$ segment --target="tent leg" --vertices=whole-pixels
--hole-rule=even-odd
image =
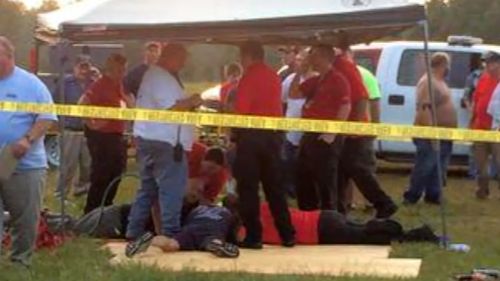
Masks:
[[[444,239],[442,239],[441,246],[447,249],[449,245],[448,236],[447,222],[446,215],[446,202],[443,189],[444,185],[443,178],[444,180],[442,169],[443,164],[440,157],[441,153],[441,140],[436,140],[435,152],[437,161],[437,165],[436,165],[439,188],[442,191],[440,201],[440,210],[442,229],[442,235]],[[430,34],[429,29],[429,24],[427,20],[423,21],[424,37],[424,49],[425,53],[426,67],[428,75],[428,90],[430,94],[431,104],[432,124],[435,128],[438,126],[436,110],[437,107],[435,101],[435,93],[433,85],[434,81],[433,80],[431,64],[431,59],[429,47]]]
[[[65,104],[65,94],[64,96],[65,88],[64,78],[65,74],[65,67],[68,60],[67,51],[69,46],[66,41],[61,41],[56,46],[59,70],[58,75],[58,83],[57,104]],[[59,115],[59,149],[60,149],[59,156],[59,172],[61,172],[61,167],[64,167],[65,163],[64,149],[63,147],[65,135],[65,116]],[[66,188],[62,188],[60,196],[60,211],[62,220],[60,222],[59,230],[63,235],[65,232],[65,225],[66,203]],[[64,178],[63,174],[60,178]]]

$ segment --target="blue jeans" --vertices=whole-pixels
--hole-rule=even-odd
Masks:
[[[299,147],[286,140],[283,146],[282,156],[284,168],[283,169],[284,173],[283,174],[283,179],[286,190],[291,197],[294,198],[296,197],[296,184],[297,180],[296,177],[298,161],[298,151]]]
[[[139,237],[145,232],[145,227],[149,217],[151,216],[151,209],[155,200],[159,200],[161,219],[161,234],[170,237],[181,231],[181,212],[188,179],[187,157],[185,154],[181,162],[174,162],[174,149],[172,145],[166,142],[145,140],[139,138],[138,143],[137,154],[141,179],[141,187],[138,191],[129,216],[129,223],[127,229],[126,238],[133,239]]]
[[[432,203],[439,203],[441,199],[441,195],[440,180],[444,183],[446,178],[447,170],[452,151],[453,143],[450,141],[440,141],[440,156],[442,172],[442,179],[438,178],[437,163],[437,156],[436,152],[432,146],[431,141],[423,139],[415,139],[414,142],[417,152],[416,151],[415,165],[411,175],[409,188],[404,194],[405,201],[412,203],[417,203],[425,192],[425,201]]]

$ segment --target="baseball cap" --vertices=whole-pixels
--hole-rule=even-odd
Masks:
[[[491,51],[488,51],[482,56],[482,60],[487,63],[496,62],[500,62],[500,54],[496,52]]]
[[[75,59],[75,65],[79,65],[86,64],[90,66],[91,64],[91,59],[89,55],[79,54],[81,55],[77,55],[77,57]]]

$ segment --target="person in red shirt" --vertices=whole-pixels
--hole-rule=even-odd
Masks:
[[[229,178],[229,172],[227,168],[226,158],[224,150],[218,147],[212,147],[210,148],[199,142],[194,142],[191,150],[188,155],[189,186],[187,196],[192,198],[188,198],[188,201],[196,201],[202,204],[214,204]]]
[[[126,128],[126,122],[124,121],[101,119],[87,119],[85,123],[85,132],[91,157],[91,183],[84,212],[86,214],[99,207],[103,200],[106,189],[115,179],[119,178],[126,169],[126,162],[127,158],[126,149],[126,143],[123,135]],[[87,105],[113,107],[134,107],[134,98],[124,93],[122,82],[126,71],[127,61],[125,57],[119,54],[113,54],[106,60],[105,72],[102,78],[93,83],[81,98],[78,104]],[[112,186],[104,201],[105,206],[112,205],[120,180],[116,180]]]
[[[392,241],[407,242],[426,242],[439,243],[439,239],[429,227],[425,225],[411,230],[405,231],[399,222],[391,219],[375,219],[362,223],[349,220],[345,215],[333,210],[302,211],[295,208],[289,208],[293,225],[297,231],[296,236],[296,242],[300,245],[336,245],[340,244],[357,245],[390,245]],[[264,203],[261,207],[260,213],[263,226],[263,243],[270,245],[276,245],[280,243],[279,235],[273,224],[273,220],[269,206]],[[236,222],[235,228],[232,233],[227,233],[228,241],[238,240],[247,231]],[[231,211],[236,219],[238,218],[237,207],[237,200],[231,199],[228,196],[223,202],[224,207]]]
[[[185,218],[193,209],[201,205],[214,205],[228,180],[230,174],[227,168],[227,162],[224,149],[217,147],[208,147],[204,144],[200,142],[194,142],[188,155],[188,181],[182,209],[182,214],[181,218]],[[161,218],[159,201],[156,201],[152,208],[153,221],[157,233],[161,233]]]
[[[274,218],[275,225],[279,231],[283,246],[290,247],[295,245],[294,230],[291,224],[286,198],[286,192],[281,181],[281,158],[282,132],[250,129],[233,130],[233,135],[236,145],[236,153],[234,165],[234,176],[237,182],[237,190],[242,203],[239,208],[242,220],[247,230],[247,235],[241,246],[247,248],[262,249],[262,227],[259,217],[259,187],[261,183],[267,200],[270,205]],[[281,117],[283,114],[281,98],[281,82],[275,71],[264,63],[265,52],[262,46],[256,42],[246,42],[240,48],[240,54],[244,73],[239,84],[235,99],[234,108],[235,113],[245,115],[270,116]]]
[[[384,218],[392,216],[397,210],[397,206],[393,201],[383,190],[375,174],[376,168],[376,164],[375,153],[373,147],[374,137],[356,136],[346,136],[339,164],[338,187],[338,210],[345,214],[348,210],[348,204],[347,195],[350,179],[354,182],[362,194],[375,208],[377,218]],[[369,122],[369,95],[360,73],[352,57],[349,44],[345,37],[339,47],[339,53],[334,60],[334,67],[346,77],[351,87],[351,95],[352,109],[350,114],[348,120],[354,122]]]
[[[484,59],[486,66],[485,73],[483,73],[479,80],[475,91],[473,95],[473,114],[471,124],[471,128],[477,130],[492,130],[492,118],[487,111],[494,91],[500,81],[500,54],[490,52],[485,54]],[[473,146],[474,156],[478,171],[477,183],[478,187],[476,193],[476,197],[480,199],[486,199],[489,195],[489,160],[492,156],[497,164],[500,160],[500,152],[496,144],[476,142]]]
[[[348,82],[344,76],[333,67],[332,63],[334,56],[333,47],[326,45],[319,45],[312,48],[308,59],[310,64],[305,62],[292,82],[289,99],[306,98],[302,113],[303,118],[326,120],[336,120],[343,121],[347,119],[350,113],[351,103],[351,90]],[[332,134],[305,133],[302,138],[299,150],[297,176],[297,195],[298,205],[301,210],[336,209],[337,179],[338,164],[343,142],[342,137]],[[309,70],[310,65],[320,75],[308,79],[300,85],[300,77]]]

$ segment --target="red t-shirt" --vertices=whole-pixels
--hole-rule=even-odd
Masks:
[[[248,67],[240,81],[236,95],[234,109],[236,114],[267,116],[279,117],[283,115],[281,96],[281,84],[279,76],[270,67],[263,63],[259,62],[260,63],[255,63]]]
[[[90,86],[85,94],[89,102],[89,105],[97,106],[114,107],[121,108],[122,98],[124,91],[123,86],[121,82],[116,82],[107,76],[105,74],[104,76],[92,84]],[[102,127],[97,130],[105,133],[124,133],[126,126],[126,121],[114,120],[107,120],[106,124]]]
[[[367,90],[365,86],[361,75],[355,63],[350,60],[344,55],[340,55],[335,58],[333,65],[336,70],[343,74],[348,81],[351,89],[351,101],[353,105],[362,100],[369,100],[369,95]],[[365,121],[365,122],[369,120],[368,112],[366,112],[362,120],[355,120],[353,113],[352,111],[348,119],[350,121]]]
[[[302,114],[302,118],[315,119],[338,120],[338,113],[341,106],[350,102],[351,98],[351,90],[348,82],[344,76],[339,72],[332,69],[321,79],[319,76],[313,77],[303,82],[300,86],[301,92],[307,100],[303,107]]]
[[[210,175],[204,174],[201,168],[202,162],[204,159],[208,148],[203,144],[198,142],[194,142],[191,150],[188,155],[189,178],[198,178],[204,181],[203,197],[215,203],[215,201],[222,190],[229,177],[229,171],[225,168],[221,169],[218,173]]]
[[[321,211],[303,211],[293,208],[289,208],[291,216],[292,224],[296,231],[296,243],[303,245],[315,245],[319,244],[318,229],[319,220]],[[274,225],[274,220],[267,202],[261,205],[261,212],[260,216],[263,227],[263,243],[268,244],[281,244],[281,240],[279,234]]]
[[[473,95],[474,107],[474,119],[472,123],[472,129],[483,130],[491,130],[492,124],[492,118],[487,112],[488,107],[494,91],[499,82],[500,81],[492,77],[488,73],[484,73],[480,78],[477,86],[475,91]]]

